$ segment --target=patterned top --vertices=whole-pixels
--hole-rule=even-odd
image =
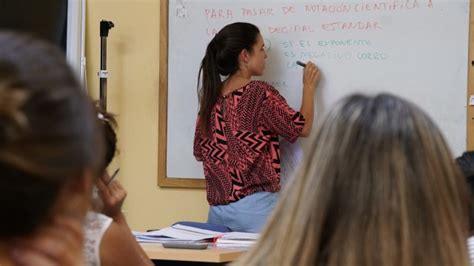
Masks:
[[[93,211],[89,211],[86,216],[84,224],[84,247],[83,252],[85,260],[87,266],[100,266],[100,246],[102,238],[105,232],[109,227],[112,221],[112,219],[102,214]]]
[[[286,101],[277,90],[267,83],[262,81],[252,81],[227,96],[219,97],[211,113],[210,127],[210,136],[203,136],[197,119],[194,143],[194,155],[198,161],[203,161],[204,174],[206,178],[207,199],[210,205],[222,205],[231,203],[253,193],[262,191],[275,192],[280,191],[280,164],[279,135],[293,143],[299,137],[305,122],[303,116],[288,106]]]

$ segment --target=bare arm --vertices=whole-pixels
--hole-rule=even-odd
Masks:
[[[309,60],[304,69],[303,78],[303,91],[302,102],[300,110],[300,113],[304,116],[305,120],[305,124],[302,131],[300,135],[302,137],[308,137],[310,134],[313,126],[314,114],[314,100],[315,90],[320,78],[320,72],[318,68],[315,64],[310,61]]]
[[[135,238],[127,226],[120,225],[114,221],[105,232],[100,245],[100,255],[101,265],[105,266],[112,265],[116,266],[125,265],[148,266],[153,264]]]
[[[98,193],[102,201],[103,205],[102,210],[99,211],[116,221],[118,216],[122,215],[122,206],[126,198],[127,194],[126,190],[122,186],[117,180],[112,180],[108,173],[106,173],[96,181],[96,185],[98,189]]]
[[[110,178],[107,174],[97,180],[96,184],[99,190],[99,194],[104,204],[102,212],[113,219],[113,221],[103,236],[100,247],[100,253],[101,265],[135,265],[139,266],[144,265],[153,265],[151,261],[138,243],[133,235],[129,226],[122,212],[121,208],[127,195],[125,190],[118,181],[114,180],[110,182]]]

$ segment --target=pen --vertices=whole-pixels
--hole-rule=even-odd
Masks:
[[[109,185],[111,183],[118,173],[120,169],[121,168],[117,168],[109,180],[108,179],[107,185]]]
[[[298,60],[297,62],[296,60],[296,64],[300,66],[305,67],[306,65],[306,64]]]

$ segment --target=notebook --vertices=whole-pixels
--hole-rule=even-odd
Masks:
[[[175,241],[212,241],[226,233],[230,232],[231,230],[225,226],[206,223],[190,222],[179,222],[168,227],[158,230],[151,231],[147,232],[133,232],[138,242],[145,243],[159,243]]]

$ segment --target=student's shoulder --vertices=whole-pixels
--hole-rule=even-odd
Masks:
[[[272,96],[278,96],[279,94],[278,90],[275,89],[272,85],[267,82],[259,80],[254,80],[249,83],[248,88],[248,89],[251,93],[260,95],[265,98]]]

